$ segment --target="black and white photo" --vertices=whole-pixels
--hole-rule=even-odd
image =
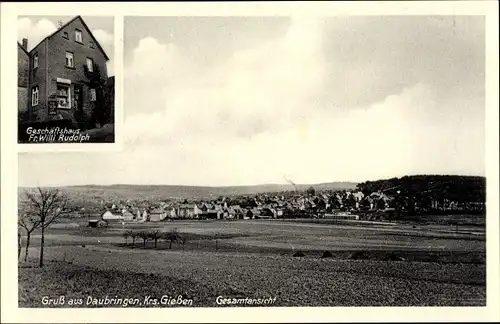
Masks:
[[[489,1],[431,2],[328,2],[64,3],[50,7],[2,4],[2,41],[11,45],[17,36],[18,48],[2,46],[2,307],[11,310],[4,322],[31,322],[45,317],[53,322],[309,322],[500,320],[496,306],[500,301],[499,274],[498,69],[498,6]],[[12,123],[17,105],[18,124]]]
[[[114,17],[82,17],[78,15],[73,17],[59,16],[23,16],[18,18],[18,142],[31,144],[52,143],[114,143],[114,101],[115,85],[113,65],[113,48],[114,44],[113,29]]]

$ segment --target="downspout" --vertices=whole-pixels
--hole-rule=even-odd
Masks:
[[[27,102],[28,122],[29,123],[32,121],[33,117],[32,105],[31,98],[32,89],[31,78],[32,69],[31,62],[31,56],[28,51],[28,76],[27,93],[28,98]],[[26,47],[26,53],[28,50]]]
[[[49,88],[49,84],[48,65],[49,56],[48,49],[48,45],[49,39],[48,37],[45,41],[45,104],[44,111],[46,114],[46,120],[48,121],[50,118],[48,110]]]

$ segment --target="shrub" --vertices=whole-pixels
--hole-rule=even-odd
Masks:
[[[304,257],[305,255],[302,251],[298,251],[294,253],[293,256],[294,257]]]
[[[362,251],[356,251],[352,253],[351,258],[351,259],[355,260],[362,259],[367,259],[367,254]]]
[[[333,257],[332,253],[329,251],[324,251],[322,256],[320,257],[323,258],[329,258]]]
[[[404,261],[404,258],[403,258],[399,256],[394,252],[391,252],[385,256],[384,261]]]

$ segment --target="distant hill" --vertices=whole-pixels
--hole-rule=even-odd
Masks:
[[[110,186],[98,185],[69,186],[60,188],[71,193],[84,195],[86,196],[90,195],[96,198],[106,199],[108,197],[127,198],[151,197],[174,198],[206,198],[222,196],[247,195],[270,192],[293,191],[294,187],[288,184],[271,184],[259,185],[237,186],[222,186],[218,187],[202,186],[152,185],[121,185],[108,185]],[[330,183],[311,184],[316,190],[331,190],[354,189],[357,183],[346,182],[334,182]],[[310,187],[310,184],[298,184],[297,188],[302,191]]]

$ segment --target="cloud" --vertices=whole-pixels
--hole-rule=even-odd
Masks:
[[[428,173],[467,173],[473,170],[484,172],[483,124],[472,109],[459,109],[452,116],[448,113],[458,102],[442,100],[430,81],[417,78],[397,92],[387,95],[380,100],[347,110],[321,101],[330,84],[325,73],[327,67],[336,57],[325,57],[324,45],[325,25],[320,19],[293,19],[287,33],[281,38],[262,43],[258,46],[236,51],[226,60],[211,66],[199,66],[183,52],[183,48],[175,44],[163,44],[153,37],[142,38],[127,65],[125,85],[128,90],[125,98],[127,141],[134,153],[144,157],[144,161],[161,161],[176,173],[168,176],[171,183],[218,184],[281,182],[284,173],[299,182],[317,182],[335,180],[350,180],[357,181],[423,172]],[[356,80],[360,79],[365,87],[379,79],[375,66],[370,70],[349,70],[352,85],[347,83],[344,88],[357,87]],[[468,103],[475,108],[483,107],[480,100]],[[460,129],[469,129],[466,134]]]
[[[24,17],[17,20],[17,30],[18,40],[21,44],[23,38],[28,38],[28,50],[30,50],[40,42],[44,38],[52,33],[57,30],[57,29],[54,23],[44,18],[40,20],[34,24],[30,18]]]
[[[125,149],[117,153],[76,153],[59,158],[52,155],[34,154],[29,158],[20,156],[20,181],[47,183],[69,179],[55,179],[47,169],[60,170],[72,175],[73,183],[142,183],[200,185],[228,185],[282,182],[284,174],[298,184],[331,181],[363,181],[418,173],[439,174],[484,174],[484,98],[474,87],[477,76],[466,77],[474,71],[480,76],[482,71],[475,58],[461,53],[464,48],[470,53],[481,53],[480,45],[473,46],[468,36],[460,35],[464,26],[456,28],[457,40],[443,32],[449,43],[434,39],[428,29],[400,22],[385,25],[370,19],[351,26],[341,20],[332,25],[320,19],[292,19],[288,29],[283,35],[240,47],[217,60],[200,59],[201,46],[194,54],[186,45],[149,36],[142,38],[125,62],[124,78]],[[460,75],[460,64],[454,67],[453,62],[461,62],[466,74]],[[398,34],[396,26],[405,31]]]
[[[161,44],[155,39],[150,37],[142,39],[134,51],[132,59],[126,70],[125,88],[134,90],[126,99],[127,113],[134,137],[144,138],[151,131],[149,125],[161,123],[163,131],[181,136],[189,136],[191,132],[187,129],[196,129],[196,133],[214,136],[249,136],[278,127],[284,127],[306,117],[322,84],[324,59],[321,48],[321,38],[313,35],[322,34],[319,25],[309,21],[294,21],[289,31],[282,40],[268,42],[253,48],[237,51],[224,63],[214,66],[198,66],[195,61],[190,61],[176,44]],[[134,113],[148,115],[152,110],[160,112],[152,116],[134,116]],[[142,122],[142,127],[135,122],[137,118],[143,120],[149,119],[151,123]]]

